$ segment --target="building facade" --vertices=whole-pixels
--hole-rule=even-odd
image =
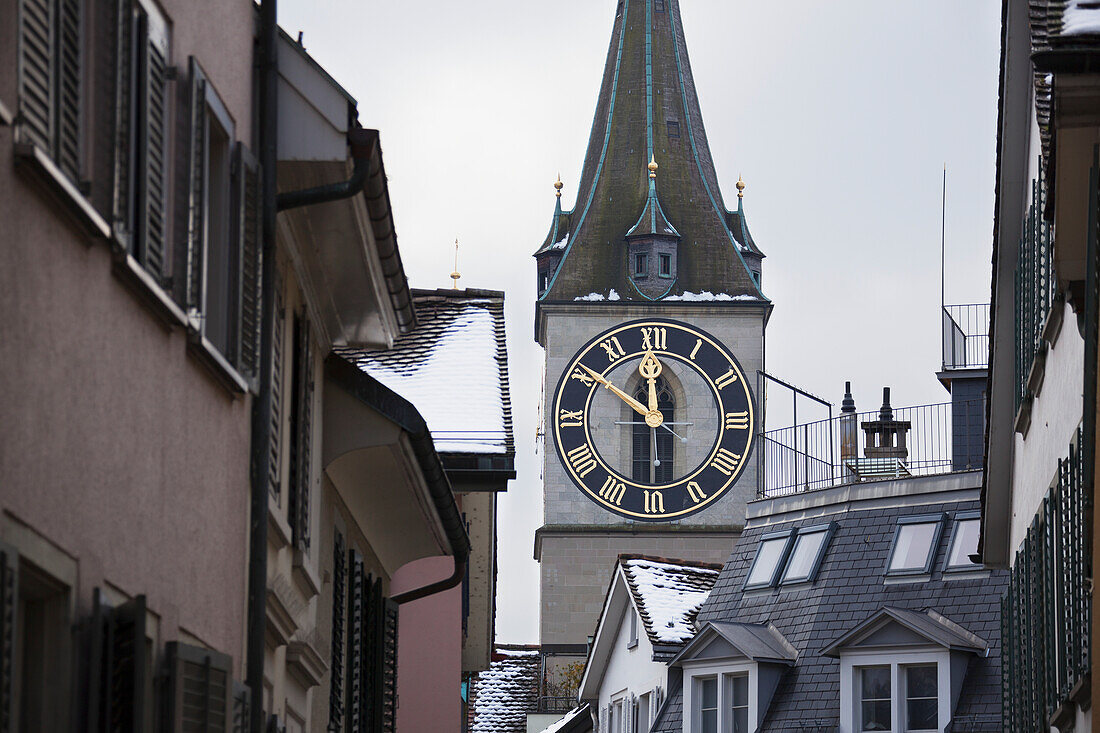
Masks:
[[[1005,731],[1092,729],[1092,579],[1095,527],[1092,517],[1096,452],[1097,230],[1100,123],[1100,92],[1090,62],[1099,53],[1100,13],[1088,3],[1007,2],[1003,3],[1001,73],[990,341],[989,420],[983,493],[982,557],[987,565],[1011,569],[1011,582],[1001,606],[1006,673],[1004,688]]]
[[[739,182],[736,212],[726,208],[709,151],[685,44],[678,0],[624,0],[618,3],[593,127],[573,209],[561,208],[561,181],[550,229],[536,255],[538,284],[535,337],[545,350],[544,459],[544,518],[535,540],[535,556],[540,564],[540,638],[544,654],[562,654],[559,665],[581,660],[598,618],[617,557],[625,552],[708,562],[723,562],[744,524],[745,505],[758,491],[751,435],[759,415],[754,395],[758,370],[763,369],[764,329],[772,305],[760,289],[762,254],[747,231]]]

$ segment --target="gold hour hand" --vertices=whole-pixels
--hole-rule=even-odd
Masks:
[[[638,369],[639,373],[648,383],[648,411],[653,412],[658,411],[658,403],[656,387],[656,380],[664,369],[651,350],[647,351],[639,365]]]
[[[603,376],[581,363],[579,366],[591,375],[597,381],[629,405],[640,414],[644,416],[650,412],[647,407],[626,393],[620,390],[606,380]]]

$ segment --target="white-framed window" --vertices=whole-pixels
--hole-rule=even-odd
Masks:
[[[944,649],[929,649],[901,651],[881,651],[865,654],[841,654],[841,731],[860,733],[873,731],[887,733],[912,733],[943,730],[950,721],[950,653]]]
[[[786,560],[794,529],[762,535],[755,558],[747,576],[744,588],[746,590],[771,586],[775,584],[780,570]]]
[[[627,647],[630,649],[636,648],[638,644],[638,615],[633,606],[628,604],[627,612],[628,616],[629,632]]]
[[[758,720],[757,699],[757,665],[750,661],[685,665],[684,733],[745,733],[756,729]]]
[[[971,562],[970,555],[976,554],[980,529],[980,512],[960,512],[954,519],[945,567],[945,571],[960,571],[981,569],[982,565]]]
[[[942,532],[944,521],[942,514],[905,517],[899,518],[886,568],[887,576],[926,575],[931,572],[932,565]]]

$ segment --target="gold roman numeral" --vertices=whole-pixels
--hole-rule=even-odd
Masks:
[[[641,329],[643,350],[663,350],[667,349],[667,333],[665,328],[661,327],[642,327]]]
[[[613,477],[608,477],[605,481],[599,493],[600,497],[605,499],[609,503],[613,503],[617,506],[621,506],[621,501],[625,493],[625,484],[621,482],[616,482]]]
[[[644,490],[644,511],[648,514],[664,513],[665,510],[663,500],[663,494],[659,491]]]
[[[747,430],[749,426],[749,419],[747,411],[726,413],[725,418],[725,430]]]
[[[570,376],[571,379],[575,379],[580,381],[587,387],[591,387],[595,382],[594,378],[579,368],[576,368]]]
[[[583,410],[569,411],[561,408],[559,418],[559,427],[563,428],[568,427],[582,427],[582,420]]]
[[[603,348],[607,354],[610,362],[612,363],[625,356],[625,351],[617,338],[614,336],[598,344]]]
[[[594,458],[591,450],[587,444],[582,445],[567,452],[566,456],[569,463],[578,476],[582,478],[595,468],[597,464]]]
[[[694,503],[698,503],[703,499],[707,498],[707,494],[702,491],[700,484],[690,480],[687,485],[687,489],[690,497]]]
[[[741,458],[739,454],[734,453],[724,448],[720,448],[710,465],[725,475],[730,476],[737,466]]]
[[[736,372],[732,368],[720,377],[715,380],[715,385],[717,389],[723,389],[727,386],[736,382],[738,378]]]
[[[702,344],[702,339],[698,339],[694,347],[690,353],[689,358],[694,361],[699,350]]]

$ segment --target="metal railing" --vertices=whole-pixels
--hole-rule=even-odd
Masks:
[[[1041,353],[1042,332],[1054,298],[1055,285],[1051,225],[1044,217],[1047,193],[1045,178],[1041,173],[1039,178],[1032,182],[1032,198],[1019,247],[1015,276],[1016,408],[1020,407],[1030,396],[1029,379],[1036,356]]]
[[[578,702],[576,697],[562,696],[540,696],[537,701],[537,713],[567,713],[577,706]]]
[[[990,304],[975,304],[944,305],[942,311],[942,370],[973,369],[982,369],[988,367],[989,339],[989,322]]]
[[[983,464],[984,400],[973,400],[893,409],[893,421],[911,423],[905,437],[907,456],[894,459],[868,458],[867,437],[862,425],[879,421],[880,411],[860,412],[761,433],[759,449],[762,453],[763,477],[759,498],[780,496],[866,480],[947,473],[981,468]]]
[[[1005,730],[1012,733],[1048,729],[1053,715],[1090,672],[1091,601],[1086,519],[1086,472],[1090,470],[1077,447],[1071,446],[1068,458],[1059,461],[1057,481],[1042,502],[1013,565],[1008,590],[1001,603],[1002,647],[1002,692]],[[1078,446],[1083,437],[1078,431]]]

